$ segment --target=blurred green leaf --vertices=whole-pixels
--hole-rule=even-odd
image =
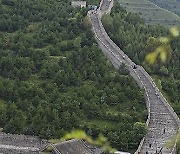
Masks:
[[[160,37],[159,40],[161,43],[169,43],[170,42],[170,38],[166,37]]]
[[[167,56],[165,51],[161,51],[163,52],[160,52],[160,58],[163,63],[166,62]]]
[[[146,60],[148,63],[152,65],[155,64],[157,57],[157,53],[156,52],[152,52],[146,55]]]
[[[174,26],[176,27],[172,27],[170,30],[170,34],[171,33],[173,37],[178,37],[179,35],[179,31],[178,27]]]
[[[147,42],[146,49],[149,53],[147,54],[145,58],[146,62],[150,64],[150,65],[154,65],[156,63],[164,63],[168,61],[171,57],[172,53],[172,48],[171,50],[170,42],[173,40],[169,37],[161,37],[158,39],[159,38],[150,37]],[[175,36],[175,32],[173,31],[176,31],[177,30],[172,30],[174,34]]]

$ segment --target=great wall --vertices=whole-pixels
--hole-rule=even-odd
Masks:
[[[96,11],[89,11],[88,15],[91,20],[92,26],[92,30],[94,33],[99,46],[108,59],[111,61],[115,68],[119,68],[119,66],[123,63],[126,65],[131,75],[136,81],[139,86],[144,89],[145,93],[146,104],[148,112],[148,117],[147,121],[148,131],[147,135],[143,138],[135,154],[151,154],[160,152],[164,154],[176,154],[176,145],[172,148],[167,148],[165,144],[169,140],[178,132],[180,124],[180,120],[174,111],[157,87],[153,80],[143,67],[135,64],[116,44],[112,41],[106,32],[102,24],[101,19],[102,15],[105,14],[110,13],[111,9],[113,5],[113,0],[102,0],[99,9]]]
[[[148,118],[146,122],[149,129],[147,134],[141,141],[137,150],[134,154],[153,154],[157,153],[161,151],[162,154],[176,154],[176,143],[173,148],[168,149],[164,144],[170,139],[178,132],[180,125],[180,121],[178,117],[161,93],[152,79],[149,74],[145,71],[143,67],[135,64],[114,42],[110,39],[103,26],[101,20],[102,15],[105,13],[110,13],[111,9],[113,6],[113,0],[102,0],[99,9],[96,11],[89,11],[88,15],[91,20],[92,25],[92,29],[94,33],[99,46],[108,59],[109,59],[117,70],[122,63],[126,65],[131,75],[140,87],[144,89],[145,93],[146,104],[148,112]],[[14,135],[10,134],[0,133],[0,154],[30,154],[41,153],[41,150],[49,144],[47,140],[40,140],[38,137],[22,135]],[[75,141],[74,143],[81,143],[89,153],[95,153],[99,154],[103,151],[93,151],[92,147],[90,147],[82,141]],[[79,148],[73,145],[74,151],[75,151]],[[68,150],[67,144],[66,146],[65,150]],[[70,152],[73,153],[73,149],[68,148],[72,151]],[[55,150],[55,153],[61,153],[59,152]],[[66,151],[63,152],[66,153]]]

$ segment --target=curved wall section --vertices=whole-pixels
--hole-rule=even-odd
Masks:
[[[138,149],[134,154],[141,154],[161,152],[164,154],[175,153],[176,150],[175,147],[171,149],[166,148],[165,143],[175,135],[178,131],[180,124],[179,118],[170,106],[167,101],[163,96],[150,76],[144,69],[142,66],[137,65],[117,46],[110,38],[106,32],[101,22],[101,18],[104,13],[110,13],[111,9],[113,5],[113,0],[102,0],[100,4],[100,8],[95,12],[89,10],[88,15],[91,20],[92,26],[92,30],[94,33],[99,46],[102,50],[105,55],[112,63],[117,70],[122,63],[126,65],[129,70],[130,74],[134,79],[140,87],[144,89],[145,93],[146,104],[148,112],[148,118],[146,122],[149,129],[147,134],[142,140],[139,145]],[[133,69],[135,64],[136,66],[136,69]]]

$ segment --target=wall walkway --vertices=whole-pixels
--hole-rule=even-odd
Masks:
[[[105,13],[110,13],[111,9],[113,5],[113,1],[106,0],[102,0],[100,4],[100,8],[96,12],[92,11],[87,12],[89,17],[90,17],[92,25],[92,29],[94,33],[99,46],[107,57],[112,63],[117,70],[122,63],[126,65],[129,70],[130,74],[136,81],[140,87],[144,89],[145,93],[146,104],[148,112],[148,116],[147,123],[149,129],[147,134],[142,140],[139,145],[138,149],[135,154],[141,153],[139,154],[152,154],[156,153],[160,151],[164,154],[170,154],[168,153],[174,154],[176,150],[175,145],[172,149],[168,149],[164,144],[169,140],[176,134],[178,130],[180,125],[180,121],[178,117],[174,111],[170,106],[167,101],[163,96],[150,76],[145,70],[142,66],[138,66],[110,39],[103,26],[101,20],[102,15]],[[134,70],[134,65],[136,67]]]

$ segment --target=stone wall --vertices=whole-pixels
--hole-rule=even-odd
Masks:
[[[102,15],[105,13],[110,13],[111,9],[113,5],[113,0],[112,1],[108,10],[107,11],[101,12],[100,8],[97,11],[98,16],[98,20],[100,27],[100,29],[103,35],[108,41],[121,55],[125,57],[123,61],[127,66],[130,72],[130,74],[135,80],[139,86],[140,87],[144,89],[144,86],[141,81],[140,78],[133,69],[132,66],[136,64],[135,63],[131,61],[131,59],[125,55],[123,51],[110,39],[103,26],[101,20]],[[156,90],[161,100],[168,110],[176,122],[177,124],[178,129],[180,125],[180,121],[177,115],[167,101],[163,96],[150,76],[144,69],[143,67],[139,66],[138,66],[141,71],[146,77],[153,87],[157,89]],[[150,105],[150,101],[148,95],[149,94],[145,91],[146,106],[147,106],[148,113],[148,117],[146,122],[147,126],[148,126],[151,119],[150,114],[150,110],[151,106]],[[108,55],[107,52],[109,51],[103,51],[108,58],[111,59],[112,62],[116,69],[117,68],[118,68],[121,63],[117,63],[116,61],[113,61],[111,55]],[[107,45],[102,42],[97,36],[96,33],[95,34],[96,39],[99,43],[101,48],[104,49],[102,46],[108,47],[107,46]],[[139,152],[142,147],[145,138],[143,138],[140,143],[138,149],[135,153],[137,154]],[[176,150],[175,145],[171,153],[174,154]],[[92,12],[89,12],[88,14],[90,18]],[[102,6],[103,0],[102,0],[100,4],[100,7]],[[112,54],[112,56],[115,56],[113,53]],[[96,31],[93,29],[92,29],[94,32]],[[91,27],[93,28],[95,27]]]

